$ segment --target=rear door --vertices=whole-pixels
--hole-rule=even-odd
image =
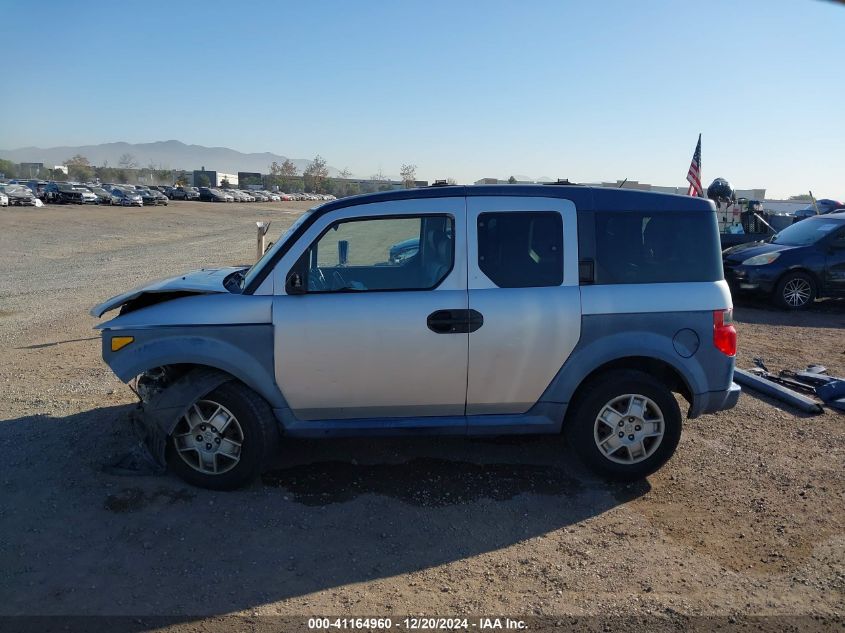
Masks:
[[[483,325],[470,334],[466,415],[524,413],[534,405],[569,356],[580,337],[581,310],[578,280],[577,217],[574,203],[566,199],[534,197],[471,197],[467,198],[468,270],[469,308],[483,318]]]

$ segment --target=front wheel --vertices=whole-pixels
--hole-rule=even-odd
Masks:
[[[791,310],[803,310],[808,308],[812,304],[816,297],[816,287],[813,278],[805,273],[799,272],[786,274],[779,282],[775,290],[774,296],[774,300],[780,307]]]
[[[577,454],[592,470],[608,478],[629,481],[639,480],[655,472],[672,457],[680,439],[682,424],[681,412],[673,393],[663,384],[648,374],[632,370],[617,370],[601,375],[585,387],[585,391],[577,396],[572,412],[567,418],[564,430],[569,443]]]
[[[227,382],[193,404],[180,419],[169,439],[167,447],[167,462],[174,472],[187,482],[200,487],[217,490],[232,490],[248,484],[258,476],[277,444],[278,432],[275,419],[266,401],[246,386],[236,382]]]

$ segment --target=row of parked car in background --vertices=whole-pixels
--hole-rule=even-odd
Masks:
[[[36,206],[36,200],[49,204],[93,204],[127,206],[166,206],[169,200],[195,200],[213,202],[252,202],[309,201],[325,201],[334,200],[335,196],[322,194],[273,192],[265,190],[253,190],[229,188],[154,185],[144,186],[123,184],[26,181],[11,181],[0,184],[0,206],[18,205],[25,206]]]

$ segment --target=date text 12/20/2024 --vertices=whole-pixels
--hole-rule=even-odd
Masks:
[[[308,618],[308,630],[330,630],[334,629],[363,630],[389,630],[394,628],[412,630],[527,630],[525,620],[503,617],[459,618],[421,617],[407,617],[396,620],[389,618],[367,617],[320,617]]]

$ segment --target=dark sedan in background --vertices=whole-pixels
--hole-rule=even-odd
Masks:
[[[826,296],[845,296],[845,212],[836,212],[807,218],[788,227],[773,236],[769,241],[744,244],[723,250],[723,261],[725,277],[734,293],[761,293],[769,296],[775,304],[787,309],[800,310],[809,307],[816,298]]]
[[[220,202],[227,202],[226,198],[223,192],[215,188],[199,187],[199,198],[201,201]]]
[[[46,186],[44,190],[44,200],[51,204],[83,204],[84,202],[82,191],[69,184],[50,182]]]

